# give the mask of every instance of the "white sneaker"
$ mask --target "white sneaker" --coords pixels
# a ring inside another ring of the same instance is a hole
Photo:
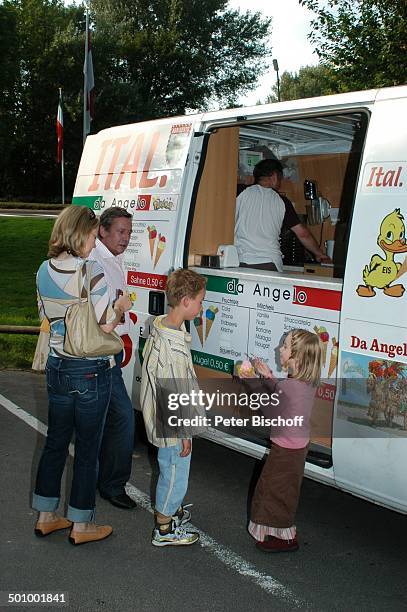
[[[176,526],[174,521],[171,522],[171,530],[167,533],[163,534],[157,526],[153,531],[152,538],[152,545],[160,547],[167,546],[176,546],[189,545],[193,544],[199,540],[199,534],[194,532],[188,532],[183,526]]]
[[[191,511],[187,509],[189,508],[194,504],[185,504],[187,505],[182,505],[178,511],[172,517],[176,527],[180,526],[185,524],[191,520]]]

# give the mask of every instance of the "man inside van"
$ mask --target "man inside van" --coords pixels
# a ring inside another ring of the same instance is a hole
[[[305,248],[312,253],[317,261],[321,263],[331,263],[331,259],[321,250],[311,233],[300,221],[290,200],[278,194],[283,176],[283,167],[277,159],[264,159],[256,164],[253,171],[254,185],[247,188],[237,197],[235,221],[235,238],[234,243],[238,251],[240,266],[282,272],[283,268],[282,254],[280,247],[280,234],[283,226],[292,230]]]
[[[121,368],[123,357],[123,351],[114,357],[116,363],[112,369],[112,390],[106,418],[99,459],[99,471],[98,484],[100,495],[116,507],[127,509],[133,509],[137,504],[126,494],[125,486],[131,475],[134,435],[134,410],[124,384]],[[90,254],[89,258],[97,261],[103,268],[109,291],[111,305],[121,295],[127,293],[127,285],[126,276],[123,266],[123,254],[129,243],[132,231],[132,215],[125,209],[118,207],[110,207],[100,215],[99,235],[96,241],[96,246]],[[121,336],[129,333],[129,315],[126,311],[123,322],[117,326],[116,331]]]

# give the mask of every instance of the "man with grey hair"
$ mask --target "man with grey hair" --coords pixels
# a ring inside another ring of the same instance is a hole
[[[308,229],[300,221],[290,200],[278,193],[283,175],[283,166],[277,159],[264,159],[256,164],[253,170],[254,184],[241,192],[236,201],[235,228],[235,238],[234,243],[238,251],[240,266],[283,272],[283,264],[280,243],[280,233],[283,226],[293,231],[305,248],[312,253],[318,262],[330,263],[331,259],[324,254]]]
[[[99,459],[99,472],[98,483],[100,495],[115,506],[126,509],[133,509],[137,504],[126,494],[125,486],[131,475],[134,435],[134,410],[123,381],[121,366],[123,359],[123,352],[115,356],[115,364],[112,370],[112,390],[106,418]],[[132,215],[125,209],[118,207],[110,207],[103,212],[100,217],[99,233],[95,248],[91,253],[89,258],[97,261],[103,268],[109,291],[110,301],[112,305],[119,296],[127,293],[127,283],[125,271],[123,265],[123,254],[129,243],[132,231]],[[129,315],[126,311],[121,324],[115,329],[120,336],[129,333]]]

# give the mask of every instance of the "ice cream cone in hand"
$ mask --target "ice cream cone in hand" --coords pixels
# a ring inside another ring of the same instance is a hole
[[[239,377],[246,378],[252,378],[256,376],[255,370],[254,370],[253,366],[249,360],[245,360],[240,364],[236,365],[236,372]]]
[[[157,247],[157,249],[155,257],[154,264],[153,268],[155,268],[166,247],[166,239],[163,235],[159,234],[159,239]]]

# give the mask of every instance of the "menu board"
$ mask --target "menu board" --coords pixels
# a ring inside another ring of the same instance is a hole
[[[285,335],[292,329],[299,328],[308,330],[319,335],[323,352],[323,365],[322,378],[335,378],[338,353],[338,333],[341,292],[336,285],[331,289],[324,289],[313,286],[295,285],[293,281],[281,279],[279,283],[237,279],[227,277],[206,275],[208,280],[206,294],[202,310],[191,326],[193,356],[195,364],[232,375],[236,364],[250,357],[261,357],[278,376],[284,375],[279,360],[279,348]]]

